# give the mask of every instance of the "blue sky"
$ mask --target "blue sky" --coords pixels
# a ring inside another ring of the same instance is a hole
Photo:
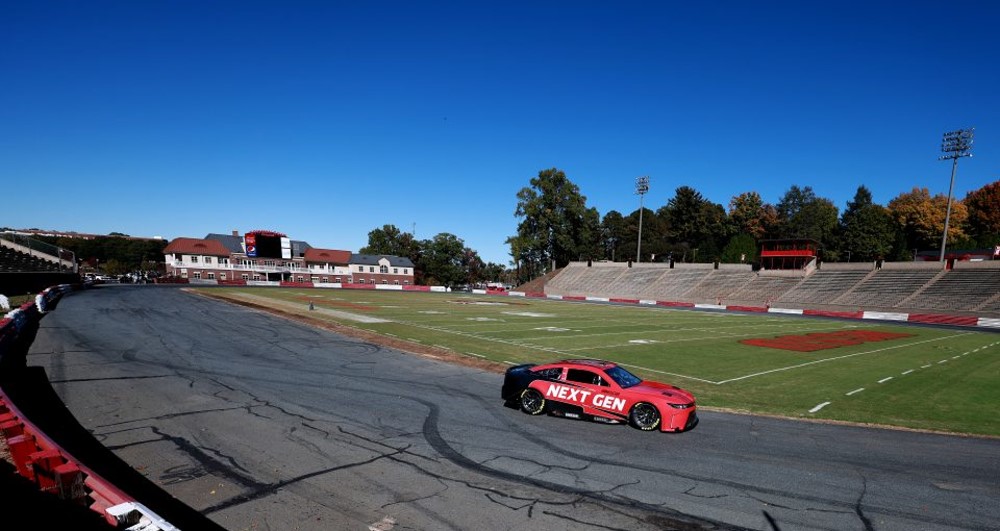
[[[793,185],[809,186],[842,209],[863,184],[881,205],[916,186],[947,194],[951,163],[938,160],[941,136],[945,131],[975,126],[974,157],[959,161],[955,197],[1000,179],[1000,31],[1000,2],[950,2],[589,2],[384,2],[134,1],[6,2],[0,11],[0,177],[4,208],[0,226],[173,237],[265,229],[280,231],[318,247],[356,251],[367,244],[367,232],[389,223],[424,240],[443,232],[455,234],[487,261],[509,263],[506,238],[516,233],[516,193],[544,168],[561,168],[602,216],[613,209],[627,215],[638,208],[634,178],[651,177],[645,206],[656,210],[686,184],[724,207],[734,195],[753,190],[773,204]]]

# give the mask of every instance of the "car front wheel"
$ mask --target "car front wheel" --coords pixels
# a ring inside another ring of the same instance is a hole
[[[656,429],[660,425],[661,419],[660,414],[656,407],[648,403],[639,403],[634,406],[630,412],[629,419],[632,426],[640,430],[649,431]]]
[[[541,414],[545,408],[545,399],[539,391],[530,388],[523,391],[520,398],[520,404],[521,410],[528,414],[535,415]]]

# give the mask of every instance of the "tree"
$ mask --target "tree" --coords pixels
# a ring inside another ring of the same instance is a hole
[[[549,261],[554,261],[556,267],[562,267],[570,261],[579,259],[580,255],[590,250],[589,232],[594,217],[587,214],[586,198],[580,194],[579,188],[560,170],[553,168],[539,172],[537,177],[530,180],[530,187],[522,188],[517,194],[518,201],[514,216],[521,218],[517,231],[517,249],[515,254],[514,243],[509,237],[514,259],[532,261],[534,266],[545,270]]]
[[[584,211],[583,222],[580,233],[579,254],[579,259],[583,260],[600,259],[603,255],[601,218],[597,209],[592,207]]]
[[[432,239],[422,241],[421,245],[424,250],[421,265],[426,283],[451,287],[467,283],[469,282],[468,264],[471,259],[463,241],[453,234],[445,233],[440,233]]]
[[[412,233],[402,233],[395,225],[387,224],[379,229],[374,229],[368,233],[368,245],[359,250],[360,254],[387,255],[414,258],[419,247]]]
[[[783,238],[804,238],[818,241],[827,250],[837,247],[838,210],[831,200],[817,197],[809,185],[803,188],[793,185],[784,195],[776,206],[778,217],[780,221],[778,237]]]
[[[968,213],[966,224],[968,235],[974,239],[978,247],[992,247],[1000,243],[1000,179],[979,189],[969,192],[963,201]]]
[[[626,256],[622,251],[622,247],[625,243],[626,233],[626,222],[623,216],[618,211],[612,210],[605,215],[601,223],[603,258],[613,261],[619,258]]]
[[[773,213],[773,206],[770,211],[766,208],[771,206],[764,203],[759,193],[755,191],[734,196],[730,201],[728,215],[734,234],[748,234],[755,240],[759,240],[765,237],[768,226],[769,213]]]
[[[688,186],[682,186],[676,189],[674,197],[657,212],[658,217],[665,220],[668,227],[668,239],[675,249],[691,250],[692,259],[697,260],[699,256],[703,262],[719,259],[719,244],[728,236],[727,217],[723,207],[707,200],[696,190]]]
[[[941,238],[943,234],[948,200],[947,196],[941,194],[931,197],[928,189],[914,187],[910,193],[902,193],[888,203],[887,207],[890,214],[904,234],[908,249],[940,249]],[[962,227],[967,217],[966,207],[959,201],[953,201],[951,216],[949,223],[948,242],[966,237]]]
[[[895,240],[895,227],[891,216],[884,207],[873,203],[871,192],[864,186],[859,186],[852,202],[848,202],[840,222],[841,246],[840,244],[841,260],[846,252],[848,260],[861,261],[870,261],[880,258],[886,258],[891,254],[893,241]]]
[[[727,263],[750,263],[757,260],[758,250],[756,239],[748,233],[739,233],[731,238],[721,253],[721,261]]]

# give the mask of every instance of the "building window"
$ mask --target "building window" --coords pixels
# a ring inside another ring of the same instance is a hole
[[[364,270],[363,266],[358,266],[358,272],[363,272]]]
[[[303,281],[304,283],[304,277],[300,276],[298,278],[298,282],[302,283]]]
[[[393,274],[398,274],[398,268],[393,268]]]
[[[255,281],[259,281],[261,279],[260,275],[256,274],[253,275],[253,280]]]
[[[204,263],[207,264],[211,264],[212,262],[212,257],[208,256],[207,255],[204,259]]]
[[[383,286],[384,285],[388,284],[388,281],[384,279],[382,281]]]
[[[363,279],[359,279],[358,283],[360,284],[364,284],[366,283],[365,279],[361,278]]]
[[[228,258],[223,257],[218,259],[218,264],[221,265],[228,265],[229,263],[229,258]]]
[[[374,266],[369,266],[369,272],[374,274],[375,270]]]
[[[209,272],[208,274],[207,272],[207,277],[209,280],[213,280],[215,279],[215,275],[213,272]]]
[[[193,275],[194,279],[201,279],[201,273],[199,270],[198,272],[194,272]]]
[[[387,274],[388,272],[388,266],[384,265],[382,265],[380,266],[380,270],[379,272],[383,274]]]
[[[199,261],[199,257],[197,256],[191,256],[190,259],[191,263],[198,263]]]
[[[335,278],[334,282],[339,283],[343,282],[342,281],[341,277],[335,277]]]
[[[242,280],[247,281],[248,281],[250,277],[249,276],[248,274],[242,274],[241,277]]]
[[[403,269],[403,274],[405,275],[409,274],[408,269],[406,268]]]
[[[227,275],[225,273],[221,273],[220,275],[220,279],[221,281],[225,281],[227,279]]]

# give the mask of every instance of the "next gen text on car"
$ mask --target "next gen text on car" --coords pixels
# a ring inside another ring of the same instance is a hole
[[[525,364],[512,367],[506,370],[501,395],[506,403],[533,415],[544,413],[573,418],[585,418],[599,422],[612,423],[628,422],[633,427],[646,431],[680,432],[692,429],[698,422],[695,399],[690,392],[672,385],[639,378],[621,366],[609,361],[582,359],[561,361],[542,365]]]

